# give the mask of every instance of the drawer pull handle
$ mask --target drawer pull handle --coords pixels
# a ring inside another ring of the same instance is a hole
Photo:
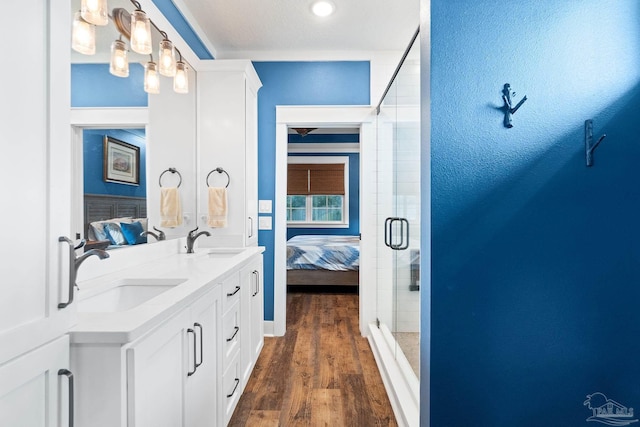
[[[231,342],[236,336],[239,330],[239,327],[237,326],[234,327],[234,332],[232,336],[231,337],[226,339],[227,342]]]
[[[227,293],[227,297],[229,297],[233,296],[239,292],[240,291],[240,287],[238,286],[236,286],[234,292],[232,293]]]
[[[240,381],[239,378],[235,378],[235,385],[231,393],[225,396],[228,398],[231,398],[235,393],[236,390],[238,386]]]
[[[196,322],[195,324],[194,322],[194,328],[199,328],[200,332],[200,363],[195,362],[195,367],[196,369],[203,364],[203,328],[201,324]],[[194,359],[195,361],[195,356]]]
[[[193,335],[193,355],[194,367],[193,371],[188,371],[187,375],[189,376],[193,375],[196,371],[197,370],[196,351],[197,351],[196,346],[196,341],[197,339],[195,331],[193,329],[189,328],[188,330],[187,328],[187,334],[192,333]]]
[[[252,295],[254,298],[260,292],[260,288],[259,283],[260,285],[260,279],[259,272],[256,270],[255,269],[252,273],[252,274],[255,279],[255,291]]]
[[[74,427],[74,378],[72,372],[66,369],[61,369],[57,372],[59,376],[67,376],[69,384],[68,386],[69,412],[68,416],[69,418],[69,427]]]

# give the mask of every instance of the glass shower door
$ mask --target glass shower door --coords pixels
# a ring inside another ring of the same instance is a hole
[[[378,198],[377,219],[379,235],[377,285],[377,306],[378,322],[394,354],[395,360],[405,375],[405,380],[417,391],[419,374],[420,292],[420,100],[419,81],[420,77],[419,46],[417,42],[409,51],[380,105],[377,121],[377,194]]]

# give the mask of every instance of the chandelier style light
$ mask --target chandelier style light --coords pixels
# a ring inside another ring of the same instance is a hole
[[[124,78],[129,77],[129,65],[127,44],[122,40],[122,35],[129,40],[130,49],[137,53],[150,56],[150,60],[145,64],[144,83],[144,89],[147,93],[156,94],[160,91],[160,75],[173,78],[173,87],[175,92],[183,94],[188,93],[188,69],[179,50],[175,47],[165,32],[158,28],[142,9],[138,1],[130,0],[136,9],[131,13],[122,8],[114,8],[111,15],[108,14],[107,0],[82,0],[80,11],[74,14],[72,33],[72,49],[82,54],[89,55],[95,54],[96,44],[95,27],[107,25],[110,17],[121,36],[111,44],[111,53],[109,70],[112,75]],[[152,50],[152,39],[151,26],[160,33],[163,39],[159,42],[158,63],[153,61]],[[176,52],[180,58],[176,62]]]

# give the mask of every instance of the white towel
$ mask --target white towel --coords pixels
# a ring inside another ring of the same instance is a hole
[[[209,187],[208,190],[208,226],[212,228],[221,228],[227,226],[227,192],[226,187]]]
[[[161,219],[160,226],[163,227],[167,227],[171,228],[179,226],[182,224],[182,211],[179,191],[177,187],[161,187],[160,212]]]

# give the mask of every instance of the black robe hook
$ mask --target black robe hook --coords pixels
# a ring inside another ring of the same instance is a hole
[[[527,96],[525,95],[522,100],[515,105],[515,107],[512,106],[512,100],[511,98],[515,96],[515,92],[511,92],[511,87],[509,83],[505,83],[503,90],[503,94],[502,98],[505,102],[505,106],[503,107],[505,111],[504,126],[508,128],[513,128],[512,120],[512,116],[522,105],[527,99]]]

